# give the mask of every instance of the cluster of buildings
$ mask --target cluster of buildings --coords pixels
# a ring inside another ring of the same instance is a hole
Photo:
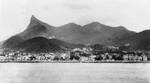
[[[143,52],[141,51],[134,51],[128,52],[130,51],[122,51],[116,50],[118,51],[114,50],[109,51],[99,50],[87,50],[89,51],[82,49],[84,50],[75,50],[74,52],[74,49],[71,56],[74,57],[69,59],[75,59],[83,61],[113,61],[111,62],[116,61],[146,61],[150,60],[150,53]]]
[[[65,53],[31,53],[16,51],[12,51],[10,52],[5,52],[2,54],[0,54],[0,61],[47,61],[60,60],[64,60],[69,59],[69,54]]]
[[[146,61],[150,60],[149,53],[147,53],[140,51],[126,52],[128,51],[108,51],[98,50],[94,50],[91,48],[74,48],[76,49],[72,49],[72,50],[61,53],[30,53],[18,51],[12,51],[14,50],[8,51],[6,51],[0,52],[0,61],[67,61],[65,62],[69,61],[72,62],[70,61],[87,62],[91,62],[104,61],[108,62],[112,61],[110,62],[121,61],[136,61],[134,62],[139,61],[139,62],[142,61]]]

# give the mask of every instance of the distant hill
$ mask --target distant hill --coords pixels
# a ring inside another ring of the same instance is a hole
[[[3,43],[2,47],[5,48],[13,48],[20,43],[24,41],[24,39],[21,39],[23,38],[17,35],[14,36],[10,37],[10,38],[3,42]]]
[[[22,50],[29,52],[38,52],[36,53],[41,52],[62,52],[68,49],[71,49],[76,47],[80,47],[80,45],[76,45],[67,43],[63,41],[56,39],[49,39],[42,37],[34,37],[36,38],[29,39],[25,41],[20,43],[13,48],[17,49]]]
[[[23,42],[15,46],[15,48],[22,49],[25,51],[32,52],[49,52],[62,51],[63,49],[62,50],[60,46],[53,43],[49,42],[49,40],[43,37],[36,37],[31,39],[30,39]]]
[[[41,52],[62,52],[68,49],[71,49],[75,47],[81,47],[78,45],[70,44],[57,39],[49,39],[42,37],[34,37],[36,38],[29,39],[21,43],[20,43],[13,48],[18,49],[19,49],[29,52],[38,52],[36,53]]]
[[[122,44],[127,44],[127,43],[131,45],[131,47],[138,50],[138,49],[141,50],[150,50],[150,30],[147,30],[137,33],[136,34],[124,39],[120,42],[122,42]]]
[[[58,39],[63,39],[61,40],[67,41],[73,43],[90,44],[98,44],[96,43],[108,45],[113,45],[117,42],[116,41],[122,38],[128,37],[136,33],[131,31],[130,31],[126,29],[125,28],[120,26],[118,27],[112,27],[96,22],[92,22],[92,23],[82,26],[76,24],[70,23],[72,24],[67,24],[58,28],[55,32],[57,34],[55,34]]]
[[[0,43],[0,47],[1,49],[4,41],[1,41]]]

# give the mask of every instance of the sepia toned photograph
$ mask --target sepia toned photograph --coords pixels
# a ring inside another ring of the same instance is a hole
[[[0,83],[150,83],[150,0],[0,0]]]

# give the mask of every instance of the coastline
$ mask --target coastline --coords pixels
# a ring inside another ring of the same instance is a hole
[[[0,61],[0,63],[150,63],[150,61]]]

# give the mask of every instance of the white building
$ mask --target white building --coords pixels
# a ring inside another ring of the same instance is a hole
[[[3,61],[7,58],[5,56],[0,56],[0,61]]]

